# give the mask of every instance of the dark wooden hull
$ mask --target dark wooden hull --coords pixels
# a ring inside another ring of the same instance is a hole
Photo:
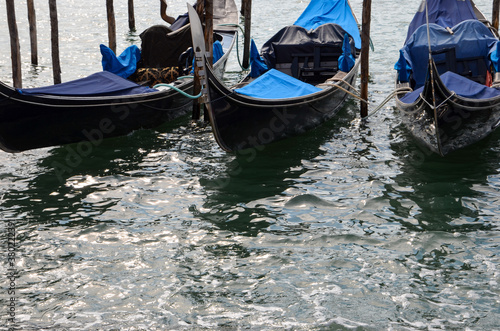
[[[410,104],[402,102],[400,99],[404,94],[396,96],[396,105],[400,112],[403,123],[415,139],[434,152],[443,156],[456,150],[466,147],[483,139],[492,133],[500,124],[500,97],[479,100],[460,97],[448,89],[442,82],[433,63],[434,69],[434,80],[435,102],[433,104],[432,81],[427,81],[423,92],[415,102]],[[430,106],[436,104],[436,109]]]
[[[152,128],[183,115],[191,110],[192,101],[176,92],[172,91],[155,92],[148,94],[118,97],[89,97],[77,98],[21,95],[9,87],[2,84],[0,88],[0,149],[9,152],[17,152],[26,150],[72,143],[83,141],[90,141],[95,144],[103,139],[128,134],[135,130],[143,128]],[[182,89],[191,94],[193,85],[192,80],[183,84]]]
[[[97,145],[102,139],[119,136],[126,135],[136,130],[154,128],[187,114],[192,111],[192,100],[173,90],[167,89],[156,92],[144,94],[112,97],[79,97],[33,96],[20,94],[14,89],[0,82],[0,149],[9,152],[16,152],[45,147],[54,146],[85,141]],[[232,32],[224,32],[231,44],[228,50],[215,66],[218,77],[222,77],[228,57],[234,43],[234,38],[230,39]],[[193,79],[189,78],[176,81],[176,87],[189,94],[193,94]]]
[[[342,107],[348,95],[344,90],[331,86],[319,92],[303,97],[284,99],[260,99],[249,97],[235,93],[214,76],[213,72],[208,67],[207,72],[210,104],[208,110],[211,126],[217,142],[224,151],[236,151],[260,146],[303,133],[316,127],[335,116]],[[354,86],[359,66],[359,56],[353,68],[343,80]],[[349,89],[348,85],[340,83],[341,88]]]

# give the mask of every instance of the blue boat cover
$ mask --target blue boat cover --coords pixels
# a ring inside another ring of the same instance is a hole
[[[249,75],[253,78],[257,77],[263,73],[268,70],[268,68],[258,51],[257,47],[253,39],[251,39],[250,56],[250,63],[251,67]]]
[[[479,83],[475,82],[455,73],[449,71],[440,76],[441,80],[450,91],[454,91],[458,95],[465,98],[476,99],[487,99],[489,98],[500,97],[500,90],[488,87]],[[423,86],[399,99],[405,103],[414,103],[425,88]]]
[[[321,89],[307,83],[301,81],[279,71],[275,69],[271,69],[244,87],[239,89],[233,90],[237,93],[252,97],[264,99],[283,99],[303,96],[306,95],[321,91]]]
[[[113,73],[123,78],[127,78],[134,73],[137,67],[137,63],[140,59],[141,55],[141,51],[136,45],[132,45],[127,48],[117,57],[113,51],[110,48],[103,44],[100,44],[100,49],[102,56],[102,66],[104,71],[108,71]]]
[[[423,25],[426,25],[427,20],[426,17],[425,3],[427,2],[428,6],[429,19],[429,23],[434,23],[446,28],[447,27],[452,27],[465,20],[473,19],[477,20],[475,13],[469,0],[423,0],[417,12],[409,26],[406,41],[407,42],[416,29]]]
[[[488,56],[492,47],[494,46],[497,40],[486,26],[478,20],[468,20],[460,23],[452,28],[454,34],[450,34],[446,29],[436,24],[429,24],[430,39],[433,52],[453,48],[455,49],[456,59],[463,59],[483,56],[485,63],[489,63]],[[413,79],[415,80],[417,88],[423,85],[426,77],[429,54],[427,31],[425,24],[416,30],[403,48],[403,52],[406,60],[410,66],[413,73]]]
[[[189,20],[188,13],[184,13],[186,14],[179,15],[176,19],[171,25],[170,28],[173,30],[171,31],[175,31],[181,28],[189,23]],[[195,8],[196,10],[196,5],[194,5]]]
[[[496,72],[499,72],[500,66],[500,42],[499,40],[496,44],[496,46],[492,47],[492,49],[490,53],[490,59],[493,65]]]
[[[398,62],[395,64],[394,69],[398,71],[398,78],[399,82],[409,82],[410,76],[411,67],[408,64],[404,56],[403,50],[400,50],[400,56]]]
[[[223,48],[221,43],[219,42],[221,41],[215,40],[217,41],[213,42],[213,63],[215,64],[224,54]]]
[[[361,50],[361,39],[357,23],[354,17],[348,2],[347,0],[311,0],[308,6],[294,24],[303,27],[307,30],[312,30],[325,23],[334,23],[340,25],[354,39],[356,48]]]
[[[355,63],[355,60],[353,56],[352,57],[351,49],[349,41],[349,37],[347,33],[346,33],[344,37],[343,43],[342,46],[342,55],[339,57],[338,62],[338,66],[341,71],[345,72],[349,72],[353,67]]]
[[[37,88],[17,89],[18,92],[25,95],[43,95],[66,96],[78,96],[82,97],[97,96],[111,96],[132,95],[148,93],[158,91],[148,87],[142,86],[121,77],[110,72],[102,71],[91,75],[87,77],[55,85]]]

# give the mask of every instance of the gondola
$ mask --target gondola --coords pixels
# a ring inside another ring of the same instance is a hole
[[[443,156],[479,141],[490,135],[500,124],[500,108],[499,41],[498,32],[488,21],[471,0],[424,0],[410,24],[404,47],[400,51],[400,57],[395,66],[397,71],[395,88],[397,109],[404,125],[415,139],[433,152]]]
[[[0,149],[7,152],[19,152],[39,148],[75,143],[82,143],[81,148],[89,148],[89,143],[96,147],[103,139],[130,134],[133,130],[153,128],[191,112],[193,101],[193,76],[189,72],[178,77],[166,87],[159,84],[156,88],[138,83],[110,71],[102,71],[81,79],[46,87],[27,89],[17,89],[0,82]],[[233,0],[220,0],[214,4],[214,17],[220,21],[214,21],[214,32],[217,36],[223,53],[214,65],[218,77],[222,78],[228,58],[236,39],[237,27],[229,25],[238,21],[237,8]],[[174,35],[185,34],[191,43],[190,25],[189,24],[171,33]],[[178,56],[173,60],[178,62]]]
[[[251,148],[260,148],[264,145],[311,130],[335,116],[342,107],[354,85],[359,67],[361,40],[357,21],[348,0],[312,0],[304,11],[293,25],[284,27],[264,44],[259,55],[255,44],[252,44],[250,73],[238,84],[230,88],[218,79],[211,68],[207,68],[208,101],[207,112],[216,141],[224,151],[236,151]]]

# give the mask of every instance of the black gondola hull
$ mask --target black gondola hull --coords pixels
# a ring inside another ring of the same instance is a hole
[[[96,146],[103,139],[126,135],[138,129],[149,129],[158,127],[168,122],[192,112],[193,101],[181,93],[168,88],[157,92],[133,95],[107,97],[101,96],[69,97],[42,95],[29,95],[21,94],[15,89],[0,82],[0,149],[7,152],[19,152],[27,150],[80,142],[89,142]],[[228,57],[235,42],[236,31],[223,31],[223,36],[226,43],[224,55],[215,63],[215,70],[217,77],[222,78]],[[192,95],[194,82],[193,78],[182,78],[172,84],[183,92]]]
[[[324,122],[334,117],[343,106],[348,94],[344,89],[349,90],[349,86],[341,84],[342,90],[332,85],[317,93],[304,97],[272,100],[268,99],[258,99],[240,95],[229,89],[213,75],[212,71],[208,68],[207,73],[210,104],[208,111],[210,120],[215,137],[221,148],[227,151],[235,151],[250,148],[263,148],[261,146],[283,139],[300,134],[315,128]],[[354,86],[360,61],[356,61],[354,68],[345,76],[345,81]]]
[[[459,149],[466,147],[479,141],[490,135],[500,124],[500,97],[487,99],[471,99],[460,97],[448,89],[440,79],[435,68],[434,80],[435,100],[433,100],[430,80],[426,83],[426,87],[416,101],[410,104],[401,101],[402,94],[396,97],[396,103],[401,115],[402,121],[414,138],[432,151],[443,156]],[[431,105],[436,104],[436,109]]]
[[[102,139],[129,134],[135,130],[146,128],[153,128],[186,114],[192,109],[192,101],[178,93],[173,91],[156,92],[138,96],[103,98],[65,98],[28,96],[22,95],[3,85],[0,94],[0,149],[9,152],[17,152],[44,147],[61,145],[83,141],[89,141],[97,145]],[[188,93],[192,93],[192,81],[184,84],[183,89]]]

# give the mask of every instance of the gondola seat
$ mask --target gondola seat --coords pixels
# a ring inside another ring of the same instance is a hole
[[[338,71],[338,59],[342,53],[343,38],[346,33],[338,24],[323,24],[317,28],[309,31],[299,26],[290,26],[286,27],[281,30],[267,42],[262,46],[262,56],[268,68],[273,68],[302,81],[312,84],[324,82],[326,78],[331,77]],[[356,54],[353,40],[350,36],[351,53]]]

